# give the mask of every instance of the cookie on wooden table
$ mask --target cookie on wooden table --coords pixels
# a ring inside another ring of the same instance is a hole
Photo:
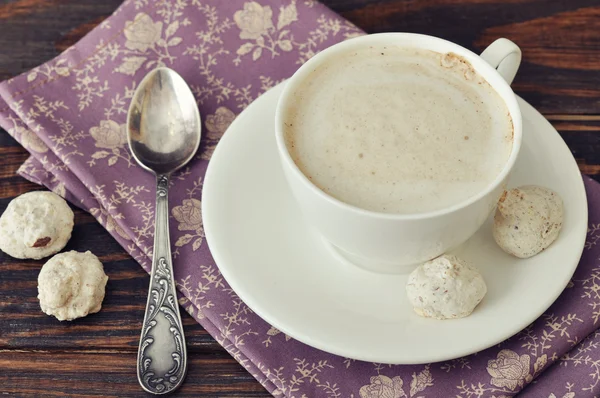
[[[35,191],[20,195],[11,201],[0,218],[0,250],[15,258],[26,259],[40,259],[56,253],[64,248],[71,236],[74,223],[74,215],[64,199],[54,193],[46,191]]]
[[[103,265],[96,256],[89,251],[84,253],[73,251],[57,254],[45,263],[38,276],[38,296],[41,308],[44,313],[55,316],[59,321],[76,319],[100,311],[105,294],[105,288],[108,278],[104,272]]]
[[[504,193],[499,202],[494,218],[493,236],[498,245],[506,252],[520,258],[527,258],[535,255],[549,247],[559,235],[563,222],[563,203],[558,194],[547,188],[530,185],[509,190]]]
[[[409,276],[406,287],[407,294],[415,312],[420,316],[441,319],[448,319],[461,318],[470,315],[486,294],[487,287],[483,278],[477,269],[461,259],[453,255],[443,255],[417,267]]]

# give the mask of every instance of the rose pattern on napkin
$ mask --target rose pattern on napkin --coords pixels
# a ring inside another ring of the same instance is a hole
[[[510,390],[514,390],[518,387],[522,388],[524,384],[529,382],[533,379],[530,373],[530,357],[526,353],[520,356],[513,351],[506,349],[501,351],[497,354],[497,358],[488,361],[487,370],[492,377],[490,384],[497,387],[506,388]],[[542,368],[545,363],[547,358],[546,356],[542,356]]]
[[[204,128],[200,151],[192,164],[173,176],[170,194],[171,236],[180,304],[274,396],[343,398],[458,397],[512,397],[524,388],[523,394],[538,397],[583,397],[600,393],[600,339],[596,331],[600,314],[600,213],[590,208],[590,229],[584,257],[571,283],[556,303],[537,321],[509,340],[478,354],[441,363],[409,366],[392,366],[358,361],[334,356],[301,344],[261,320],[230,289],[214,263],[204,239],[201,208],[203,176],[216,144],[239,112],[261,94],[291,75],[298,66],[328,45],[362,34],[358,29],[313,0],[261,0],[257,1],[181,0],[164,1],[128,0],[110,17],[77,44],[52,61],[0,85],[0,124],[33,155],[18,171],[28,179],[44,185],[91,213],[147,271],[150,265],[154,225],[154,179],[138,167],[127,148],[125,134],[126,113],[137,84],[150,69],[163,65],[176,69],[190,84],[201,110]],[[590,180],[586,181],[590,204],[600,203],[600,188]]]

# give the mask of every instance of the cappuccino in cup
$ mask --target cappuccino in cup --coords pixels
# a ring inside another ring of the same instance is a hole
[[[506,103],[484,78],[463,58],[453,53],[440,53],[425,49],[402,46],[365,44],[326,60],[303,78],[288,100],[283,121],[283,137],[291,158],[305,176],[320,189],[338,200],[362,209],[383,213],[400,214],[426,213],[458,205],[488,188],[504,169],[512,152],[514,126]]]

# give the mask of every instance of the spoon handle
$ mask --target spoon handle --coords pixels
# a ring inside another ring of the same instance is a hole
[[[153,256],[148,299],[142,329],[138,353],[137,366],[137,371],[139,383],[145,391],[155,394],[166,394],[178,388],[185,378],[187,363],[187,356],[185,339],[178,304],[170,249],[168,209],[168,195],[169,175],[158,175],[155,214],[155,234]]]

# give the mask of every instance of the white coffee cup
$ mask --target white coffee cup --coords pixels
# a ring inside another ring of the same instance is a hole
[[[359,266],[378,272],[410,272],[416,264],[436,257],[462,244],[476,232],[490,215],[504,189],[519,152],[522,139],[522,118],[516,98],[509,85],[516,75],[521,59],[521,52],[518,46],[506,39],[498,39],[479,56],[457,44],[432,36],[404,33],[383,33],[359,37],[335,45],[316,55],[304,64],[287,82],[277,107],[275,125],[277,145],[285,175],[293,193],[306,219],[343,258]],[[505,103],[513,122],[514,136],[512,151],[503,170],[487,188],[464,202],[443,209],[421,214],[389,214],[365,210],[345,203],[325,193],[311,182],[300,170],[292,159],[285,142],[283,125],[286,118],[286,111],[294,93],[312,71],[326,60],[330,60],[353,49],[367,45],[391,45],[413,47],[434,51],[442,54],[452,52],[465,58],[499,95]]]

